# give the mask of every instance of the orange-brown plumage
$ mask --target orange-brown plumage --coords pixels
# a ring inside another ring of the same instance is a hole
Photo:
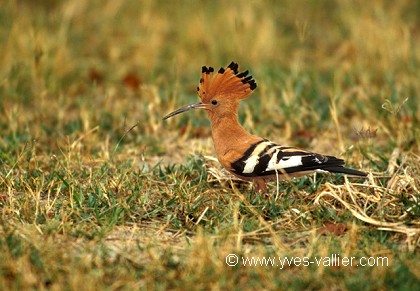
[[[216,75],[213,77],[214,68],[202,67],[202,75],[200,80],[200,84],[198,88],[198,95],[203,103],[208,103],[213,98],[217,98],[241,100],[249,96],[249,95],[256,87],[255,81],[252,78],[252,76],[246,77],[248,71],[238,74],[238,65],[232,62],[227,68],[220,68]]]
[[[366,176],[365,173],[343,167],[344,161],[331,156],[326,156],[291,147],[280,146],[260,137],[250,134],[239,124],[237,113],[239,106],[239,101],[248,97],[257,86],[251,75],[247,77],[248,71],[239,73],[237,64],[232,62],[228,67],[222,68],[214,75],[214,69],[203,66],[198,92],[201,102],[182,107],[164,117],[166,119],[191,109],[205,109],[211,122],[212,136],[217,157],[224,168],[241,179],[253,181],[255,186],[255,191],[266,191],[265,181],[280,176],[298,176],[317,171],[342,173],[361,176]]]

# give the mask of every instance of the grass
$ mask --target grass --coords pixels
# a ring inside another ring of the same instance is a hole
[[[420,133],[419,86],[420,61],[419,4],[414,1],[252,1],[245,5],[238,1],[28,1],[5,0],[0,10],[0,221],[0,289],[216,289],[413,289],[419,281],[420,211]],[[349,166],[371,172],[368,179],[316,175],[269,184],[269,195],[256,194],[249,183],[239,181],[223,171],[215,158],[208,123],[204,112],[191,112],[162,123],[161,118],[175,108],[198,100],[195,91],[202,65],[224,66],[233,60],[250,70],[259,87],[241,106],[239,120],[252,132],[280,143],[303,147],[345,158]],[[387,266],[275,266],[228,266],[225,259],[229,253],[240,257],[315,258],[332,256],[387,258]]]

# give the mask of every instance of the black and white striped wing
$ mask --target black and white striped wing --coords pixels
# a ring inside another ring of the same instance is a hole
[[[345,161],[331,156],[326,156],[315,153],[302,150],[292,147],[281,146],[266,140],[262,140],[249,147],[242,157],[231,164],[234,173],[244,177],[260,177],[276,175],[276,173],[280,175],[285,173],[290,174],[302,172],[309,172],[314,171],[343,173],[362,176],[366,175],[365,173],[343,167]]]

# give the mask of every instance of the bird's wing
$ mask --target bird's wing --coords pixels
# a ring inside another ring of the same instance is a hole
[[[301,172],[322,171],[351,174],[354,175],[365,176],[365,173],[355,170],[344,168],[344,160],[331,156],[327,156],[299,149],[293,147],[281,146],[266,140],[261,140],[248,148],[240,158],[231,163],[232,172],[243,177],[260,177],[285,174],[296,174]]]

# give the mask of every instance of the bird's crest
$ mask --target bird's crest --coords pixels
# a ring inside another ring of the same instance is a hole
[[[257,86],[252,76],[248,76],[248,70],[238,74],[238,63],[231,62],[226,68],[220,68],[216,75],[213,78],[214,69],[211,67],[202,66],[202,75],[200,81],[199,87],[197,87],[198,94],[202,102],[206,103],[216,96],[222,96],[225,98],[245,99]]]

